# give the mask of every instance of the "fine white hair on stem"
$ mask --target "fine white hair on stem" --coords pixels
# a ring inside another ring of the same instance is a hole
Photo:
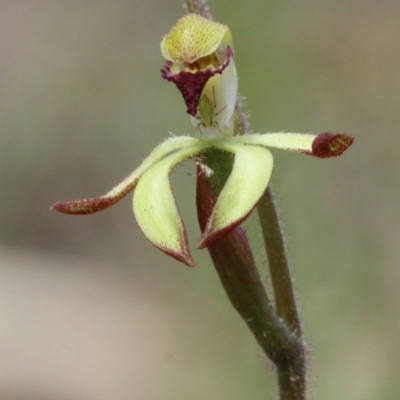
[[[195,13],[200,15],[208,19],[213,19],[212,16],[211,12],[206,0],[182,0],[183,5],[186,10],[190,13]]]

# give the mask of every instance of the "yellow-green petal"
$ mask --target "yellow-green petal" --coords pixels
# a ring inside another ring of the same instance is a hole
[[[224,36],[229,30],[227,26],[217,22],[209,20],[196,14],[189,14],[181,18],[166,36],[162,39],[161,46],[161,51],[165,59],[178,63],[191,63],[196,60],[212,53],[216,50],[222,41],[231,41],[229,32],[224,39]]]
[[[198,141],[197,139],[183,136],[170,138],[166,140],[159,145],[151,152],[137,168],[110,191],[101,197],[95,197],[76,200],[63,201],[55,203],[51,208],[59,212],[67,214],[84,215],[94,213],[105,209],[113,205],[119,201],[134,189],[139,179],[144,172],[155,163],[170,153],[180,149],[195,145]]]
[[[352,145],[354,138],[344,133],[339,133],[323,132],[316,135],[311,134],[289,133],[252,134],[235,137],[233,140],[237,143],[244,143],[269,147],[273,147],[305,154],[320,158],[326,158],[337,157],[341,155]]]
[[[203,150],[204,146],[200,145],[196,145],[183,149],[179,150],[174,153],[167,156],[155,164],[145,172],[139,181],[134,193],[133,204],[133,209],[138,223],[145,236],[157,247],[164,252],[189,266],[195,265],[189,251],[186,233],[185,229],[177,208],[170,184],[169,175],[174,167],[186,159],[198,153]]]
[[[272,173],[273,165],[273,160],[272,155],[269,150],[262,147],[249,145],[235,144],[232,139],[217,146],[221,149],[235,154],[233,169],[226,183],[219,196],[211,216],[208,221],[197,248],[203,248],[224,235],[241,223],[251,212],[254,208],[267,187]]]
[[[192,137],[186,136],[178,136],[176,137],[172,137],[165,140],[153,149],[150,154],[146,157],[136,170],[135,170],[120,183],[105,195],[103,197],[113,196],[122,191],[128,185],[132,182],[134,182],[150,167],[155,163],[167,155],[172,152],[192,146],[197,144],[198,140]]]
[[[297,152],[304,152],[312,150],[312,144],[317,135],[313,134],[287,133],[269,133],[267,134],[254,134],[238,136],[233,139],[237,142],[249,144],[258,145],[269,147],[274,147],[286,150]]]

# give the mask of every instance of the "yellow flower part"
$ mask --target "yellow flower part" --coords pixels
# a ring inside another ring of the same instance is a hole
[[[179,20],[167,35],[162,39],[161,50],[167,61],[161,70],[161,74],[163,78],[175,84],[182,95],[187,108],[187,112],[191,117],[191,122],[196,128],[196,134],[205,138],[214,138],[224,134],[233,134],[233,115],[235,107],[237,92],[237,76],[231,35],[229,29],[226,25],[209,20],[196,14],[188,14]]]
[[[208,20],[196,14],[188,14],[179,21],[162,41],[161,48],[166,61],[161,71],[162,78],[174,83],[181,93],[196,131],[196,137],[174,136],[164,141],[155,148],[136,169],[111,190],[102,196],[57,202],[51,208],[65,214],[91,214],[112,206],[136,188],[133,201],[133,210],[139,225],[146,237],[160,250],[189,266],[193,266],[194,262],[189,250],[187,234],[176,204],[170,183],[170,175],[173,169],[188,159],[194,159],[203,166],[198,173],[215,173],[208,164],[207,156],[211,150],[216,154],[229,153],[234,157],[232,169],[207,221],[197,248],[204,248],[222,238],[245,220],[256,206],[269,183],[273,167],[273,158],[269,146],[321,158],[338,157],[352,145],[354,138],[342,133],[323,132],[319,134],[278,133],[234,135],[234,114],[237,91],[237,75],[230,31],[225,25]]]
[[[161,51],[165,59],[178,63],[191,63],[216,51],[220,44],[231,45],[231,42],[229,29],[226,25],[212,21],[195,14],[188,14],[179,20],[167,35],[163,39],[161,43]]]

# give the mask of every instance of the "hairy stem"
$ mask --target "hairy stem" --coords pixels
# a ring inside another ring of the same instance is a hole
[[[182,0],[183,5],[186,10],[190,13],[195,13],[200,15],[208,19],[212,19],[212,15],[209,7],[206,0]]]
[[[209,246],[208,249],[222,284],[233,306],[241,316],[265,353],[274,363],[277,368],[280,400],[304,400],[306,388],[305,373],[305,353],[291,280],[282,235],[271,188],[268,188],[260,201],[258,208],[270,269],[271,277],[274,290],[276,310],[267,296],[254,260],[245,232],[239,227],[215,243]],[[216,176],[209,179],[198,165],[197,192],[197,209],[200,226],[203,231],[221,189],[229,173],[229,163],[224,163],[219,156],[219,168],[211,168]],[[245,134],[249,132],[248,116],[243,111],[242,98],[238,95],[236,103],[235,122],[235,134]],[[206,0],[183,0],[183,5],[188,12],[199,14],[208,19],[213,19]],[[204,162],[214,162],[213,157]]]
[[[246,235],[241,227],[237,227],[231,232],[207,247],[221,282],[233,306],[241,316],[265,353],[273,362],[277,368],[280,396],[280,400],[304,400],[305,390],[305,367],[304,348],[301,339],[291,331],[284,321],[277,313],[266,292],[261,279]],[[224,153],[217,150],[209,150],[198,164],[197,179],[197,209],[200,226],[203,232],[219,194],[231,172],[232,162],[232,156],[228,153]],[[201,164],[205,164],[214,171],[213,175],[207,177]]]
[[[291,331],[295,333],[300,339],[301,335],[301,327],[298,315],[293,288],[283,237],[274,199],[271,183],[260,200],[257,208],[263,236],[265,248],[268,256],[270,273],[275,297],[275,303],[278,315],[283,319]]]
[[[241,227],[237,227],[230,233],[208,247],[208,249],[221,282],[232,304],[252,332],[260,346],[277,367],[280,395],[280,400],[304,400],[305,387],[304,372],[305,365],[303,344],[297,336],[291,333],[287,326],[277,314],[265,291],[246,235]],[[198,168],[197,189],[197,204],[198,216],[201,229],[204,230],[207,220],[210,216],[217,197],[211,184],[199,166]]]

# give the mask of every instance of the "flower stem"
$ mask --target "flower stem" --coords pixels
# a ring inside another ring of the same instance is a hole
[[[245,321],[253,333],[261,347],[278,367],[283,366],[286,374],[290,374],[289,367],[294,356],[300,351],[302,344],[289,330],[285,324],[278,316],[265,291],[261,278],[257,269],[251,249],[245,233],[241,227],[237,227],[230,233],[208,247],[212,259],[218,274],[232,304]],[[197,177],[197,206],[200,228],[204,230],[208,219],[211,214],[216,198],[212,185],[202,170],[198,166]]]
[[[257,208],[264,241],[265,248],[268,256],[270,273],[275,297],[275,304],[278,314],[285,322],[291,331],[301,338],[301,327],[298,315],[290,273],[282,233],[274,199],[272,188],[270,184],[260,200]]]
[[[221,282],[233,306],[241,316],[255,337],[260,346],[266,354],[273,362],[277,368],[281,400],[305,400],[305,373],[304,350],[302,342],[296,335],[292,334],[284,322],[277,314],[266,293],[256,266],[252,252],[246,235],[241,227],[237,227],[230,233],[208,247],[208,249]],[[197,187],[197,204],[198,216],[201,229],[205,229],[206,223],[211,213],[217,197],[209,180],[198,166]]]
[[[271,187],[269,187],[261,198],[258,209],[267,254],[269,261],[271,277],[274,290],[276,311],[268,297],[255,264],[254,258],[245,233],[241,227],[235,228],[232,232],[208,247],[209,252],[222,284],[233,306],[241,316],[265,353],[273,362],[277,368],[280,400],[304,400],[306,388],[305,371],[305,353],[292,285],[281,230]],[[197,173],[197,208],[200,227],[203,232],[220,191],[229,175],[229,162],[223,161],[224,155],[219,154],[218,168],[210,168],[215,172],[211,178],[207,177],[198,164]],[[235,118],[235,134],[245,134],[249,132],[248,116],[243,112],[241,97],[237,96]],[[199,14],[208,19],[213,19],[206,0],[183,0],[183,5],[188,12]],[[201,161],[216,163],[212,156]]]
[[[208,19],[213,19],[212,16],[211,12],[206,0],[182,0],[183,5],[186,10],[190,13],[193,13],[198,14]]]

